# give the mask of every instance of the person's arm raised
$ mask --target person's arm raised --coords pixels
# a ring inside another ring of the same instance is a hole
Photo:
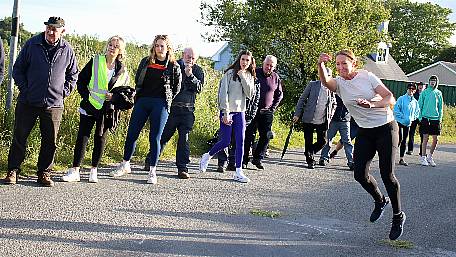
[[[318,61],[317,62],[318,72],[320,80],[325,87],[334,92],[336,91],[337,85],[336,80],[330,76],[328,74],[325,65],[325,63],[331,60],[331,56],[325,53],[322,53],[319,57]]]

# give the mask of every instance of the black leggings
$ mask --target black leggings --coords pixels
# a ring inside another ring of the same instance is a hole
[[[94,125],[96,125],[94,136],[94,147],[92,153],[92,167],[96,167],[99,165],[106,143],[107,129],[102,128],[101,120],[97,120],[94,116],[89,116],[80,114],[80,120],[77,138],[74,151],[73,167],[80,167],[85,155],[86,149],[90,135]]]
[[[379,159],[379,166],[381,177],[391,201],[393,212],[397,214],[401,211],[400,194],[400,185],[394,173],[395,165],[395,158],[398,146],[398,126],[395,120],[389,123],[376,128],[360,128],[354,146],[354,177],[373,198],[377,202],[381,202],[383,196],[374,177],[369,174],[370,168],[370,164],[376,153],[378,153]]]
[[[399,139],[400,153],[400,157],[404,157],[405,152],[406,150],[407,138],[409,134],[409,127],[405,126],[400,123],[398,123],[399,129]]]

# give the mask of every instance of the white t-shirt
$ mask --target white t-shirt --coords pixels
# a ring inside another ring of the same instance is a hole
[[[336,93],[340,96],[352,117],[354,118],[358,125],[362,128],[372,128],[381,126],[394,120],[393,112],[389,106],[381,108],[367,108],[357,105],[357,99],[365,99],[375,101],[382,98],[374,91],[376,87],[383,84],[379,78],[372,73],[365,70],[358,70],[357,76],[350,80],[346,80],[338,75],[335,79],[337,83]]]

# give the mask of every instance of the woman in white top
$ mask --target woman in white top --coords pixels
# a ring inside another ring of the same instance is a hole
[[[357,69],[357,58],[351,50],[342,50],[336,54],[336,68],[339,74],[335,79],[326,74],[325,63],[331,60],[331,56],[325,53],[321,54],[318,60],[318,70],[320,79],[325,86],[339,95],[352,116],[360,126],[354,147],[354,177],[375,200],[375,207],[370,217],[370,221],[374,222],[382,216],[384,209],[388,204],[390,200],[382,194],[374,177],[369,174],[370,163],[378,152],[380,173],[392,205],[393,211],[393,220],[389,238],[394,240],[401,236],[405,219],[405,213],[401,211],[400,192],[400,185],[394,173],[396,152],[398,148],[398,126],[395,120],[390,106],[396,102],[390,90],[382,83],[380,79],[370,72]]]

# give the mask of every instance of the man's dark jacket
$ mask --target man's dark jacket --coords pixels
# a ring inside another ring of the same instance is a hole
[[[44,43],[44,32],[29,39],[22,48],[14,65],[12,74],[19,91],[18,101],[22,103],[37,107],[45,107],[49,108],[56,107],[63,107],[63,101],[65,97],[69,96],[76,84],[78,73],[77,63],[74,51],[67,41],[62,38],[59,40],[56,51],[52,60],[48,60]]]

